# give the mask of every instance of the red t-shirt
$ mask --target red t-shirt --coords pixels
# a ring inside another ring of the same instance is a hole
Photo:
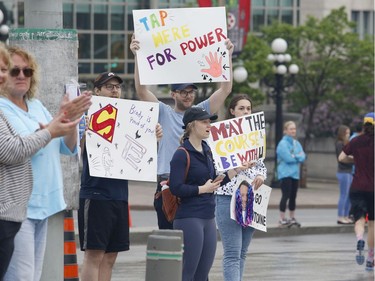
[[[343,151],[348,155],[352,155],[354,158],[355,168],[355,172],[350,190],[354,190],[370,192],[374,192],[374,135],[363,134],[351,140],[348,144],[343,147]]]

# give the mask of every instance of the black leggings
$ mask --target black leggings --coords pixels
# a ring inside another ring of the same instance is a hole
[[[298,186],[299,181],[295,179],[288,177],[289,178],[285,178],[281,179],[281,187],[282,195],[279,207],[280,212],[285,212],[287,203],[288,201],[288,209],[293,212],[296,208],[296,201]]]
[[[5,274],[8,268],[14,249],[14,241],[15,237],[21,226],[21,222],[14,222],[10,221],[0,220],[0,281],[2,281]]]
[[[209,273],[214,261],[216,251],[217,237],[217,233],[215,219],[185,218],[180,219],[174,219],[174,229],[178,229],[183,231],[184,246],[183,261],[183,268],[182,281],[207,281]]]

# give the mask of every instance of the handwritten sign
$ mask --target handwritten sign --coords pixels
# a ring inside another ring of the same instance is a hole
[[[242,162],[251,162],[261,158],[265,159],[266,147],[266,142],[265,123],[264,112],[260,112],[251,115],[230,119],[214,123],[212,123],[211,131],[209,139],[207,140],[211,148],[215,162],[218,171],[224,171],[241,166]]]
[[[160,84],[217,82],[230,80],[229,55],[224,43],[227,36],[225,7],[216,7],[214,8],[196,8],[162,9],[133,10],[133,16],[135,31],[135,38],[140,41],[140,50],[137,51],[137,57],[141,84]]]
[[[258,190],[254,190],[253,211],[253,215],[252,220],[250,226],[261,231],[267,232],[267,211],[270,197],[272,188],[264,184],[258,188]],[[232,196],[231,201],[230,215],[231,219],[236,220],[235,209],[236,200],[235,196],[236,192],[234,191]],[[238,189],[240,185],[244,181],[250,183],[252,182],[247,176],[241,175],[237,177],[236,185]]]
[[[145,181],[156,181],[157,155],[157,143],[155,133],[159,108],[157,103],[145,102],[104,97],[92,96],[92,105],[88,112],[88,129],[86,133],[86,144],[90,174],[90,176]]]

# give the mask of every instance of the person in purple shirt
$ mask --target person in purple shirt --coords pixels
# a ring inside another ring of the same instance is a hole
[[[364,237],[366,221],[366,214],[368,217],[368,231],[367,235],[368,251],[366,266],[366,270],[373,270],[374,266],[374,132],[375,116],[374,111],[365,115],[364,120],[363,133],[350,141],[349,143],[344,146],[338,158],[339,161],[345,163],[354,163],[356,168],[351,186],[349,195],[352,207],[351,212],[353,214],[355,223],[354,229],[357,240],[356,249],[357,249],[356,262],[360,265],[364,263],[364,250],[365,244]]]

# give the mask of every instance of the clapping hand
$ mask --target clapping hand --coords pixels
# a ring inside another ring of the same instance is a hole
[[[62,101],[60,105],[59,114],[63,113],[66,119],[66,121],[73,121],[82,117],[83,114],[88,110],[92,103],[91,101],[92,93],[91,91],[84,91],[81,95],[76,98],[72,100],[69,100],[68,94],[65,94]]]

